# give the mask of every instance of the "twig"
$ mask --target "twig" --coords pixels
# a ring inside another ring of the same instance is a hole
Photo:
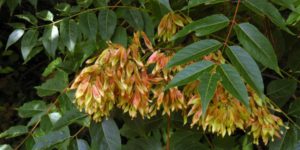
[[[44,27],[51,25],[57,24],[58,23],[66,19],[70,19],[80,15],[83,14],[90,12],[96,11],[108,8],[124,8],[137,9],[144,10],[141,8],[130,6],[101,6],[103,7],[98,7],[90,9],[85,10],[70,16],[66,17],[63,18],[58,20],[51,23],[38,26],[27,28],[23,28],[24,30],[35,29],[36,29]]]
[[[236,18],[240,3],[240,0],[238,0],[237,5],[235,10],[234,15],[232,19],[231,24],[229,28],[229,30],[225,40],[224,43],[222,50],[222,53],[224,51],[225,47],[226,47],[230,37],[233,27],[236,23]]]
[[[268,97],[268,101],[269,101],[271,105],[275,106],[279,111],[281,113],[292,123],[293,123],[296,128],[300,130],[300,126],[289,117],[279,106],[270,99]]]
[[[300,85],[300,80],[299,80],[295,77],[284,70],[282,69],[279,70],[284,73],[284,74],[298,82]]]
[[[204,137],[209,145],[210,145],[211,149],[214,149],[214,146],[213,145],[205,133],[204,134],[203,133]]]
[[[83,125],[75,134],[71,136],[71,139],[77,137],[78,134],[82,132],[85,128]]]
[[[14,150],[18,150],[24,143],[33,133],[38,126],[41,121],[41,119],[39,119],[35,124],[28,134],[27,135],[14,149]],[[55,106],[58,101],[58,99],[56,99],[53,103],[53,105],[50,105],[47,110],[46,113],[47,114],[48,114],[53,106]]]

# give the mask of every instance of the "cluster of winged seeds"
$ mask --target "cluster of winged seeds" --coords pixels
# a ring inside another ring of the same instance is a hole
[[[202,113],[201,99],[197,88],[200,83],[197,81],[192,82],[181,88],[175,87],[165,91],[164,88],[177,72],[181,71],[184,66],[177,66],[170,69],[164,68],[175,52],[169,51],[155,50],[144,32],[138,32],[134,34],[131,45],[127,48],[117,44],[108,43],[109,46],[98,56],[87,61],[90,65],[84,68],[72,84],[71,89],[76,89],[76,103],[79,109],[84,111],[91,116],[93,120],[99,121],[103,118],[109,117],[110,111],[116,107],[122,109],[124,113],[128,113],[133,118],[138,115],[149,118],[157,114],[157,110],[162,110],[162,113],[169,115],[175,111],[181,111],[185,121],[191,118],[190,122],[192,127],[196,125],[203,128],[203,130],[225,136],[226,134],[230,135],[238,129],[246,131],[254,137],[254,143],[258,144],[259,137],[267,145],[269,138],[280,137],[280,127],[284,126],[282,120],[271,113],[261,98],[248,86],[248,91],[250,98],[250,111],[234,97],[224,89],[221,83],[218,83],[216,91],[210,104],[209,104],[205,114]],[[168,13],[162,20],[159,26],[158,36],[164,41],[168,41],[177,31],[187,23],[189,19],[174,13]],[[216,52],[202,58],[210,61],[220,64],[225,62],[221,52]]]

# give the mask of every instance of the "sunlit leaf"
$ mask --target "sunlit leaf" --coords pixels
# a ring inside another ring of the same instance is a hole
[[[37,44],[38,32],[37,30],[28,30],[24,35],[21,41],[21,50],[23,58],[25,61],[29,58],[28,57],[32,50],[35,46]]]
[[[58,45],[59,33],[57,26],[53,25],[52,26],[45,28],[44,33],[42,38],[42,42],[45,49],[49,56],[53,57],[54,59],[56,51]]]
[[[22,29],[15,29],[9,36],[7,42],[5,49],[6,49],[10,46],[18,41],[23,35],[24,34],[24,30]]]
[[[77,38],[79,33],[78,28],[78,26],[74,20],[67,20],[69,19],[62,21],[60,25],[60,35],[62,40],[64,44],[67,48],[69,51],[73,53],[76,45]]]
[[[83,113],[76,109],[74,109],[69,111],[68,111],[64,113],[60,119],[54,124],[53,129],[53,130],[57,130],[61,128],[71,124],[78,120],[79,119],[80,119],[86,116],[87,115]]]

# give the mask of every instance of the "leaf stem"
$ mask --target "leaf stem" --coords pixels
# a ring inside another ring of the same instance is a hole
[[[170,115],[167,115],[167,137],[166,150],[170,150],[170,134],[171,122]]]
[[[234,15],[231,22],[228,33],[224,42],[224,47],[223,45],[222,52],[223,52],[225,48],[226,47],[230,37],[233,27],[236,23],[236,18],[240,3],[241,0],[238,0],[237,5],[235,10]]]

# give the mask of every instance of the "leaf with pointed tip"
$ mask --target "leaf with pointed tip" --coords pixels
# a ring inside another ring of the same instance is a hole
[[[183,64],[189,61],[194,60],[208,54],[217,50],[221,47],[222,44],[218,41],[211,39],[207,39],[205,40],[201,40],[197,42],[191,44],[183,48],[176,53],[171,59],[168,63],[166,67],[169,68],[170,68],[177,65]]]
[[[98,23],[96,15],[93,13],[86,13],[79,16],[79,27],[81,31],[84,35],[86,37],[88,37],[88,39],[96,41],[94,40],[96,40],[96,36],[98,29]]]
[[[1,144],[0,146],[0,150],[13,150],[13,149],[10,145],[6,144]]]
[[[47,134],[42,136],[36,137],[35,142],[36,142],[33,147],[33,150],[49,149],[50,147],[54,145],[62,142],[66,140],[70,137],[69,129],[67,128],[63,129],[65,130],[60,130],[47,133]]]
[[[144,24],[143,17],[140,11],[135,9],[124,9],[123,12],[123,17],[129,24],[130,25],[137,30],[143,30],[144,28]]]
[[[60,25],[60,35],[62,40],[64,44],[71,53],[73,53],[75,48],[78,35],[78,27],[75,21],[73,20],[67,20],[69,19],[62,21]]]
[[[8,7],[10,11],[10,15],[12,15],[15,9],[19,4],[20,6],[21,0],[6,0],[6,4]]]
[[[38,34],[37,30],[30,30],[26,32],[23,37],[21,41],[21,50],[23,58],[26,61],[27,60],[30,53],[35,46],[37,42],[38,36]]]
[[[102,124],[101,122],[103,136],[101,138],[101,143],[102,143],[100,147],[102,147],[99,149],[116,150],[121,150],[121,140],[120,133],[119,129],[117,125],[113,119],[109,119],[107,120],[103,120]]]
[[[279,80],[274,80],[269,83],[267,87],[267,95],[273,100],[274,100],[276,104],[280,106],[284,106],[292,95],[296,92],[297,87],[297,83],[295,80],[291,79],[277,79]]]
[[[65,114],[63,114],[61,118],[53,125],[53,130],[57,130],[69,125],[82,118],[86,116],[87,115],[81,112],[76,109],[72,109],[72,110],[65,112]]]
[[[264,86],[262,77],[258,66],[254,60],[252,58],[244,49],[239,46],[231,46],[226,49],[226,53],[230,60],[233,65],[234,65],[241,75],[245,80],[257,93],[260,97],[262,97],[264,93]]]
[[[227,91],[235,97],[242,103],[250,110],[249,106],[249,102],[248,93],[245,84],[244,84],[242,79],[239,74],[235,69],[235,68],[228,64],[221,64],[218,68],[218,72],[219,72],[221,76],[221,80],[222,84]]]
[[[20,19],[24,20],[32,24],[32,25],[36,25],[38,22],[38,21],[35,16],[30,13],[23,13],[25,14],[14,15]]]
[[[246,51],[255,59],[263,65],[269,68],[274,70],[278,73],[280,74],[280,70],[277,63],[277,58],[271,43],[270,42],[255,26],[249,23],[243,23],[236,25],[234,28],[237,35],[238,39],[243,46]]]
[[[6,139],[16,137],[24,134],[28,132],[28,130],[27,126],[19,125],[11,127],[9,129],[1,133],[0,134],[0,138],[4,138],[5,137]]]
[[[44,33],[42,38],[42,42],[44,47],[45,48],[47,53],[53,58],[55,57],[55,53],[58,46],[59,31],[58,30],[57,26],[53,25],[52,26],[45,28]]]
[[[183,10],[185,10],[199,5],[203,4],[207,5],[220,3],[223,2],[230,1],[228,0],[189,0],[188,3],[189,4],[182,9]]]
[[[203,72],[208,70],[212,68],[214,65],[212,62],[203,60],[205,61],[200,61],[190,65],[186,67],[175,75],[175,76],[169,83],[166,87],[165,89],[167,90],[168,89],[176,86],[180,86],[188,83],[189,82],[196,80]]]
[[[23,36],[24,32],[24,30],[22,29],[15,29],[9,36],[6,46],[5,50],[6,48],[6,51],[8,47],[15,43]]]
[[[125,28],[121,27],[117,27],[115,32],[112,38],[112,41],[113,43],[117,43],[123,45],[125,47],[127,47],[127,33]]]
[[[209,72],[204,72],[199,79],[200,82],[198,90],[200,94],[201,98],[202,110],[202,116],[205,116],[205,114],[209,104],[213,97],[217,86],[217,84],[220,78],[218,74],[217,73],[213,74]]]
[[[267,17],[276,25],[282,29],[286,31],[291,34],[295,34],[288,29],[286,25],[285,20],[281,15],[277,8],[271,3],[266,0],[246,0],[242,2],[244,3],[243,4],[251,10],[259,15],[262,15]]]
[[[58,70],[54,77],[50,79],[49,79],[41,85],[34,88],[38,89],[37,90],[37,94],[42,97],[43,96],[48,96],[53,94],[57,92],[62,92],[68,85],[68,74],[65,72],[61,70]]]
[[[90,148],[88,144],[85,140],[81,139],[76,139],[76,144],[77,142],[76,146],[77,144],[77,150],[89,150]]]
[[[91,146],[91,150],[105,149],[108,150],[120,150],[121,148],[121,141],[120,132],[117,125],[116,124],[113,119],[109,119],[107,120],[103,120],[101,124],[92,122],[90,129],[91,141],[92,139]]]
[[[160,4],[161,4],[165,7],[170,11],[172,11],[172,9],[170,5],[169,0],[159,0]]]
[[[299,143],[299,133],[298,128],[297,128],[293,125],[289,124],[290,129],[288,129],[288,130],[284,128],[282,129],[283,131],[281,138],[279,138],[275,139],[275,141],[270,143],[269,146],[269,150],[296,150],[300,147],[297,148],[297,144]]]
[[[293,11],[295,10],[295,8],[294,4],[293,4],[295,0],[270,0],[274,3],[280,5],[286,8],[288,8]]]
[[[35,101],[31,101],[24,104],[16,110],[18,110],[18,115],[22,118],[29,118],[34,116],[38,114],[42,114],[42,113],[46,112],[47,108],[46,103],[43,101],[33,100]]]
[[[53,21],[54,15],[52,14],[53,13],[47,10],[45,10],[43,11],[37,12],[36,15],[39,19],[41,19],[45,21]]]
[[[107,41],[111,39],[112,35],[114,34],[117,23],[117,17],[113,10],[102,10],[100,11],[99,12],[98,17],[99,27],[100,35],[102,38],[102,39]]]
[[[185,36],[190,33],[196,31],[196,36],[203,36],[208,35],[212,33],[222,29],[229,25],[229,19],[225,16],[222,14],[216,14],[194,21],[187,25],[182,29],[175,34],[172,38],[172,40],[178,39],[179,38]]]

